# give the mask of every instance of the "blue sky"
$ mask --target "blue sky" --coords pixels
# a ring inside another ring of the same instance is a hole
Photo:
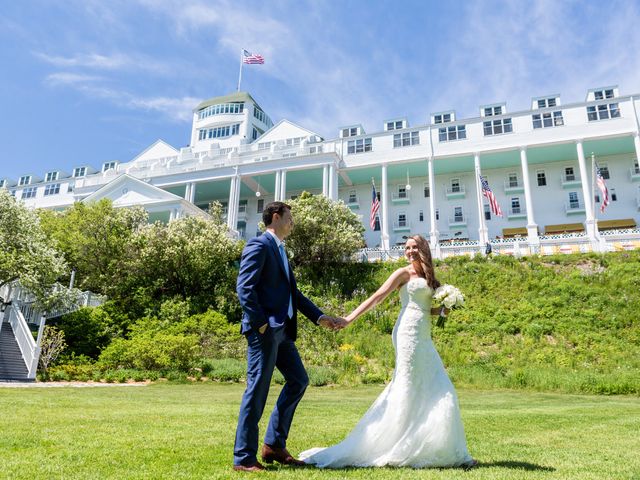
[[[192,110],[200,100],[235,91],[241,47],[263,55],[267,64],[244,67],[242,89],[250,92],[275,121],[286,118],[331,139],[342,125],[361,123],[367,131],[379,131],[385,118],[407,117],[411,125],[425,124],[431,112],[455,109],[459,118],[478,116],[478,105],[506,101],[509,111],[529,108],[531,97],[560,92],[564,104],[584,100],[588,88],[618,84],[622,94],[640,93],[640,2],[636,1],[431,1],[327,1],[99,0],[31,0],[18,2],[3,0],[0,12],[0,139],[3,150],[0,162],[0,178],[32,173],[42,176],[47,170],[58,169],[69,172],[74,166],[88,164],[98,168],[106,160],[128,161],[159,137],[178,148],[188,145]]]

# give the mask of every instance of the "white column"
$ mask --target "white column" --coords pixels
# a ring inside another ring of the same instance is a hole
[[[640,135],[637,131],[633,136],[634,138],[634,142],[636,155],[636,159],[640,162]]]
[[[480,180],[481,171],[480,164],[480,158],[478,153],[474,153],[475,178],[477,203],[479,224],[479,242],[483,245],[488,243],[488,233],[485,221],[484,212],[484,204],[482,198],[482,190]]]
[[[194,203],[195,197],[196,183],[191,182],[193,183],[188,184],[188,196],[186,196],[186,201],[187,199],[190,203]]]
[[[322,187],[323,195],[326,197],[330,196],[329,195],[329,165],[324,165],[323,168],[323,174]]]
[[[238,199],[240,178],[237,175],[231,178],[230,186],[229,199],[227,210],[227,225],[231,230],[236,231],[237,229],[237,215],[239,203],[239,197]]]
[[[587,169],[585,160],[582,140],[578,140],[576,143],[578,158],[581,181],[586,217],[586,228],[588,237],[594,241],[596,240],[595,222],[593,208],[593,198],[589,183],[591,179]]]
[[[171,209],[169,213],[170,213],[170,217],[169,220],[170,222],[174,220],[175,220],[175,209]]]
[[[338,175],[336,166],[330,163],[328,172],[329,176],[328,189],[328,197],[332,200],[337,200],[338,187],[338,180],[337,175]]]
[[[287,197],[286,196],[286,177],[287,171],[282,169],[280,177],[280,199],[281,201],[285,201]]]
[[[527,225],[528,239],[529,243],[539,244],[537,225],[535,222],[532,199],[531,194],[529,174],[528,168],[527,151],[526,147],[520,147],[520,155],[524,189],[525,197],[525,206],[527,214]]]
[[[435,181],[433,161],[433,157],[428,157],[428,174],[429,196],[430,222],[431,227],[430,230],[430,243],[437,253],[438,258],[439,256],[439,232],[437,227],[435,197]]]
[[[274,196],[274,201],[280,201],[280,172],[278,169],[275,173],[275,177]]]
[[[387,198],[388,197],[387,174],[387,164],[382,164],[381,195],[381,207],[382,213],[381,218],[382,222],[381,229],[382,229],[381,236],[381,247],[384,251],[388,251],[390,246],[389,243],[389,230]]]

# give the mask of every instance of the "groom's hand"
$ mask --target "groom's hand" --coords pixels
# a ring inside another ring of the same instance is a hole
[[[336,328],[336,323],[334,318],[327,315],[322,315],[318,320],[318,324],[328,329],[332,330],[336,330],[339,328]]]

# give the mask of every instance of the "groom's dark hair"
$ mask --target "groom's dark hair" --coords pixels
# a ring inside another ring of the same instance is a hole
[[[268,204],[265,208],[262,215],[263,222],[265,226],[269,226],[272,222],[274,213],[278,213],[281,217],[285,212],[287,210],[291,210],[291,206],[280,201],[276,201]]]

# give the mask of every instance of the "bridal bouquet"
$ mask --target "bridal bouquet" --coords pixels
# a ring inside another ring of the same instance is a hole
[[[445,319],[445,308],[450,309],[461,307],[464,305],[464,297],[459,289],[451,285],[446,284],[437,288],[433,296],[436,305],[441,307],[439,316],[436,322],[436,326],[440,327],[444,327]]]

